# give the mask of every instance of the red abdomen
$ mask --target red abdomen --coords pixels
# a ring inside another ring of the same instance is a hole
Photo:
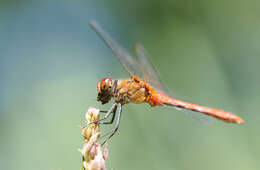
[[[175,99],[168,96],[163,93],[159,92],[155,93],[157,94],[153,94],[148,102],[153,106],[171,106],[175,107],[189,110],[202,113],[207,115],[212,116],[216,118],[227,122],[236,123],[240,124],[244,122],[244,120],[234,114],[233,113],[224,111],[225,110],[216,109],[195,104]]]

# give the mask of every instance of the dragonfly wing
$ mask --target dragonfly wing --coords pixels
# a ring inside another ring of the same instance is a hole
[[[136,59],[137,58],[132,57],[128,52],[118,45],[118,43],[113,40],[108,33],[106,33],[103,29],[95,20],[89,22],[90,25],[101,38],[109,48],[111,48],[112,51],[117,58],[129,74],[132,76],[134,75],[139,76],[141,75],[140,66]]]
[[[209,124],[213,122],[214,122],[215,119],[213,117],[203,114],[202,113],[189,110],[177,108],[175,109],[183,111],[186,115],[187,115],[196,121],[197,121],[202,124]]]
[[[153,65],[149,59],[149,55],[146,49],[140,44],[135,44],[134,47],[134,49],[137,55],[137,60],[140,65],[141,67],[142,65],[141,73],[142,71],[142,76],[146,82],[152,85],[157,90],[161,91],[168,94],[169,96],[169,92],[167,89],[163,84],[158,73]]]
[[[163,84],[158,73],[155,68],[151,62],[148,57],[149,55],[146,49],[140,44],[135,44],[134,47],[134,49],[137,55],[137,60],[140,65],[143,66],[141,70],[142,76],[146,82],[147,82],[157,89],[158,90],[162,92],[163,92],[169,96],[171,96],[170,92],[167,89]],[[187,115],[197,121],[203,124],[213,122],[214,118],[211,117],[207,115],[205,115],[201,113],[185,109],[177,108],[179,107],[173,107],[175,108],[182,111]]]

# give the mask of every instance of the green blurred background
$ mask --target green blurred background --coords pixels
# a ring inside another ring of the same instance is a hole
[[[124,47],[130,51],[134,42],[141,42],[151,54],[151,60],[159,71],[162,79],[177,98],[195,103],[224,109],[236,113],[245,120],[245,124],[241,125],[228,124],[218,120],[209,125],[201,125],[178,110],[163,108],[151,108],[147,105],[129,105],[124,107],[119,131],[112,139],[109,145],[109,156],[106,164],[108,169],[125,170],[142,169],[209,170],[253,170],[260,169],[259,101],[260,97],[259,87],[260,61],[260,2],[253,0],[210,0],[170,0],[166,1],[144,0],[121,1],[67,0],[9,1],[0,1],[0,94],[0,169],[7,170],[15,169],[24,170],[63,170],[80,169],[81,157],[77,150],[82,144],[81,131],[78,125],[83,125],[85,113],[90,105],[106,110],[111,104],[104,106],[96,102],[96,82],[104,77],[123,78],[128,76],[111,52],[88,25],[89,19],[95,19]],[[101,129],[106,131],[113,127],[108,126]]]

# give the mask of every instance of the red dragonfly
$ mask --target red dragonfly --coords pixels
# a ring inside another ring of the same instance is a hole
[[[166,89],[161,82],[158,75],[149,59],[147,58],[148,54],[144,47],[137,43],[134,47],[137,57],[133,57],[116,43],[102,28],[96,21],[90,21],[90,25],[103,40],[106,44],[112,51],[117,58],[129,74],[130,74],[131,78],[126,79],[122,80],[116,80],[107,77],[102,79],[97,85],[98,95],[97,100],[104,104],[108,103],[113,97],[115,101],[111,108],[107,111],[104,117],[96,121],[91,123],[99,122],[105,124],[112,124],[114,120],[117,108],[118,110],[118,115],[116,123],[115,128],[106,134],[104,135],[110,135],[107,140],[111,138],[118,129],[123,105],[130,103],[140,104],[141,103],[148,103],[152,106],[171,106],[178,109],[188,110],[190,112],[197,112],[228,122],[240,124],[244,122],[241,118],[230,112],[227,112],[222,110],[190,103],[173,98]],[[108,118],[112,114],[113,114],[112,118],[110,122],[101,122]]]

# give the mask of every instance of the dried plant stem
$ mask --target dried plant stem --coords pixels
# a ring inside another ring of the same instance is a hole
[[[78,150],[81,152],[82,156],[82,170],[106,170],[105,165],[105,160],[107,159],[108,153],[107,146],[105,146],[103,153],[102,150],[102,145],[97,143],[98,138],[99,140],[100,135],[99,122],[88,125],[89,123],[99,119],[100,117],[99,110],[93,107],[90,107],[87,112],[85,116],[87,126],[83,127],[82,130],[82,135],[84,139],[83,148]]]

